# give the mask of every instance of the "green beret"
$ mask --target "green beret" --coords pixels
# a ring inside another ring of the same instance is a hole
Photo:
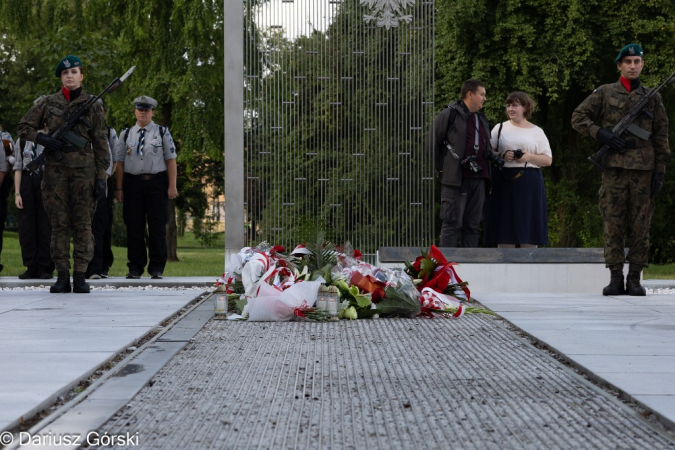
[[[637,44],[628,44],[622,48],[615,60],[615,64],[617,64],[621,61],[623,57],[630,56],[636,56],[643,57],[643,49]]]
[[[73,55],[68,55],[60,61],[55,69],[55,73],[56,77],[60,77],[62,71],[69,68],[74,67],[82,67],[82,63],[78,57]]]

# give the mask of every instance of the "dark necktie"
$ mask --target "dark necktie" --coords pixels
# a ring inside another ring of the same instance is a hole
[[[137,150],[137,154],[141,156],[143,156],[143,152],[145,136],[145,128],[141,128],[139,134],[139,141]]]

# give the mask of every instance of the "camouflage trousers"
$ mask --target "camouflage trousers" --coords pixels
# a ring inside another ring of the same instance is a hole
[[[94,248],[94,241],[91,229],[92,219],[96,205],[94,201],[95,167],[86,167],[72,168],[65,166],[45,166],[42,190],[44,205],[52,227],[52,232],[50,248],[52,259],[58,271],[65,271],[70,269],[70,240],[71,234],[73,239],[73,268],[75,272],[86,272],[89,263],[93,256]]]
[[[642,170],[633,170],[609,167],[604,170],[599,195],[599,205],[600,213],[604,221],[604,254],[607,267],[611,270],[622,270],[626,260],[629,264],[629,270],[641,271],[648,266],[649,256],[649,227],[654,208],[651,198],[650,200],[652,171]],[[625,239],[625,234],[629,235],[627,242],[629,249],[628,254],[624,255]]]

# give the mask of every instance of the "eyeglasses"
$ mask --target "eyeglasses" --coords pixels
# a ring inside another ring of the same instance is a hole
[[[512,103],[510,104],[506,104],[503,106],[507,109],[512,108],[516,108],[524,105],[522,105],[518,103]]]

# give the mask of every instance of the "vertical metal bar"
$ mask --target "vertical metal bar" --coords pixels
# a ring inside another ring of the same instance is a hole
[[[243,5],[241,0],[225,0],[224,5],[224,181],[225,203],[225,264],[229,261],[228,253],[237,253],[244,244],[243,164],[243,58]]]

